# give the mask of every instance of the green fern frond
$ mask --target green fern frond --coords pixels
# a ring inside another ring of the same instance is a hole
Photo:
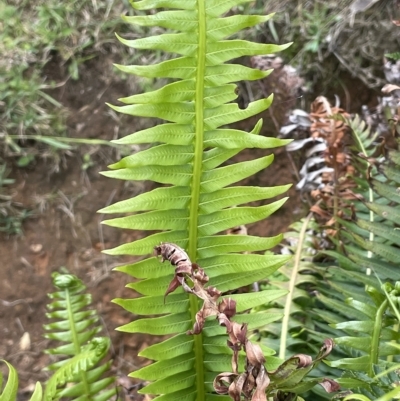
[[[349,127],[351,131],[353,142],[350,148],[353,149],[353,154],[354,156],[360,153],[365,157],[369,157],[373,155],[376,151],[377,147],[377,141],[379,137],[379,132],[372,133],[370,127],[357,115],[350,119],[343,119]],[[363,173],[360,169],[358,172]]]
[[[175,54],[177,58],[146,66],[116,66],[122,71],[145,78],[172,78],[172,82],[157,90],[120,99],[125,106],[111,106],[114,110],[134,116],[159,118],[167,122],[117,140],[121,144],[147,143],[155,146],[114,163],[104,175],[122,180],[149,180],[166,185],[103,209],[101,213],[128,213],[132,215],[105,221],[107,225],[128,229],[161,231],[134,242],[106,251],[109,255],[149,255],[160,242],[173,242],[186,250],[191,260],[199,264],[210,278],[210,284],[222,291],[233,291],[273,274],[290,256],[253,255],[240,252],[266,251],[278,244],[283,236],[264,238],[247,235],[225,235],[224,231],[236,226],[261,221],[278,209],[286,199],[260,206],[246,206],[249,202],[263,201],[284,193],[289,186],[269,188],[230,186],[267,168],[273,161],[272,155],[253,160],[234,163],[231,158],[246,148],[269,149],[284,145],[289,141],[259,136],[263,121],[258,122],[251,133],[224,127],[229,124],[254,116],[270,107],[273,97],[252,102],[243,110],[234,102],[237,96],[235,83],[242,80],[257,80],[270,73],[226,62],[237,57],[274,53],[285,49],[288,45],[279,46],[227,39],[242,29],[266,22],[272,16],[240,15],[220,17],[231,8],[249,0],[208,1],[144,0],[131,4],[138,10],[169,8],[150,14],[124,18],[127,22],[144,26],[158,26],[179,32],[132,40],[119,38],[122,43],[135,49],[159,50]],[[179,289],[164,302],[163,298],[174,271],[152,257],[117,269],[140,279],[129,285],[144,297],[133,300],[114,300],[132,313],[144,316],[150,314],[157,317],[143,317],[118,329],[123,331],[175,335],[165,342],[148,348],[141,354],[159,362],[132,374],[143,379],[153,381],[140,392],[160,395],[157,400],[213,400],[216,396],[213,392],[212,383],[216,375],[231,362],[229,354],[219,354],[225,331],[214,322],[207,322],[204,333],[191,337],[181,334],[192,326],[200,306],[198,300],[188,296]],[[244,310],[282,296],[282,290],[238,297],[238,310]],[[280,318],[280,313],[242,314],[237,318],[254,330]]]
[[[398,158],[399,152],[392,150],[385,161],[379,163],[378,171],[372,164],[369,168],[371,171],[370,178],[366,177],[364,183],[369,185],[368,192],[364,194],[365,202],[359,202],[356,207],[358,211],[356,221],[348,223],[342,222],[343,227],[347,228],[346,237],[353,245],[346,248],[349,259],[358,264],[365,266],[376,274],[382,279],[389,279],[398,280],[400,276],[397,269],[398,259],[398,248],[400,244],[400,236],[396,229],[400,222],[400,214],[398,210],[400,203],[400,196],[398,196],[398,187],[400,183],[400,166]],[[368,130],[357,130],[353,128],[353,133],[360,143],[365,142],[360,148],[365,149],[372,144],[376,137],[370,140],[366,134]],[[368,164],[367,159],[372,153],[363,150],[364,175]],[[357,249],[362,249],[368,252],[357,251]]]
[[[115,395],[115,390],[112,389],[104,393],[98,393],[111,383],[107,380],[101,383],[94,383],[90,382],[90,377],[85,375],[104,358],[110,346],[110,339],[103,337],[93,338],[93,339],[79,351],[80,353],[66,361],[53,375],[48,382],[44,394],[44,401],[51,401],[55,398],[68,397],[75,397],[72,399],[81,401],[89,399],[100,400],[108,400],[113,395]],[[71,382],[75,382],[82,379],[81,385],[67,388],[59,392],[56,388]],[[85,387],[89,384],[89,388]]]
[[[344,400],[356,400],[356,399],[368,401],[374,400],[377,401],[389,401],[397,398],[398,394],[400,394],[400,387],[398,386],[399,378],[398,372],[397,370],[399,366],[395,365],[391,370],[384,370],[378,366],[374,366],[374,375],[372,378],[362,373],[353,371],[348,371],[338,380],[344,388],[351,389],[356,389],[361,394],[352,394],[344,398]]]
[[[346,121],[353,133],[353,143],[349,149],[355,171],[354,179],[358,186],[354,191],[360,200],[352,199],[352,210],[356,218],[352,222],[350,214],[336,220],[340,229],[340,241],[335,240],[337,251],[323,250],[324,254],[333,257],[328,263],[315,263],[315,252],[310,254],[307,243],[316,243],[315,232],[309,231],[308,241],[306,236],[299,244],[300,263],[297,268],[279,271],[285,276],[283,281],[275,280],[280,289],[290,287],[292,293],[287,297],[289,314],[283,330],[279,324],[269,326],[265,332],[267,336],[266,344],[275,344],[269,340],[284,332],[287,337],[285,345],[295,352],[304,352],[305,347],[315,347],[321,338],[334,337],[336,346],[327,363],[330,367],[320,366],[312,373],[318,377],[345,372],[341,384],[374,399],[391,393],[389,387],[376,380],[376,391],[368,394],[361,391],[373,381],[377,366],[385,368],[400,361],[399,351],[395,344],[399,339],[397,314],[375,274],[382,280],[391,282],[388,286],[397,306],[397,290],[393,289],[394,281],[399,280],[398,259],[399,235],[396,229],[399,223],[396,190],[398,186],[396,161],[399,154],[394,151],[389,152],[390,161],[380,164],[379,170],[371,163],[377,151],[376,136],[358,117]],[[369,380],[345,381],[351,376],[364,376]],[[300,238],[301,225],[297,223],[293,238]],[[316,399],[317,387],[311,399]]]
[[[106,355],[110,346],[110,339],[103,337],[91,339],[90,343],[82,347],[81,352],[67,361],[63,366],[56,370],[48,382],[44,394],[41,386],[39,382],[36,383],[34,391],[29,401],[49,401],[58,400],[62,397],[73,397],[74,400],[84,401],[89,400],[106,401],[116,394],[114,389],[107,392],[98,393],[104,389],[104,384],[105,380],[94,383],[91,388],[94,394],[85,393],[84,386],[72,387],[60,393],[58,387],[65,385],[66,383],[75,381],[85,373],[92,374],[91,369],[98,364],[101,359]],[[2,391],[2,376],[0,373],[0,401],[16,401],[18,386],[18,374],[14,367],[6,361],[3,361],[7,366],[9,370],[9,375],[4,389]],[[106,370],[110,367],[106,365]],[[110,383],[107,382],[106,386]]]
[[[358,391],[368,399],[389,399],[393,395],[389,386],[385,386],[378,380],[374,379],[377,367],[384,369],[397,364],[400,360],[399,348],[395,345],[399,339],[397,311],[390,297],[394,297],[397,306],[398,293],[396,281],[400,281],[400,275],[398,267],[400,238],[396,229],[400,222],[396,192],[400,179],[397,151],[390,151],[387,159],[378,161],[378,168],[371,164],[371,156],[376,152],[375,138],[360,120],[356,119],[350,122],[355,140],[354,159],[361,153],[362,155],[354,165],[357,169],[359,189],[362,201],[354,201],[353,208],[355,217],[354,221],[337,219],[343,231],[339,251],[329,251],[325,253],[337,259],[340,267],[332,268],[332,273],[324,274],[324,281],[330,286],[321,288],[318,298],[328,311],[314,310],[315,314],[323,318],[331,327],[341,332],[335,338],[338,349],[345,353],[344,357],[328,362],[329,366],[341,369],[345,372],[343,383],[353,389],[358,387]],[[380,280],[386,280],[386,285],[382,286]],[[369,380],[360,380],[362,374]],[[354,382],[349,377],[358,377]]]
[[[19,383],[18,378],[18,374],[15,368],[11,364],[4,360],[0,360],[0,362],[4,362],[7,366],[8,370],[8,377],[3,390],[2,383],[3,377],[0,371],[0,401],[17,401],[18,383]],[[35,389],[29,401],[43,401],[43,393],[41,384],[38,381],[35,386]]]
[[[16,399],[18,388],[18,376],[17,372],[13,366],[5,360],[0,360],[7,365],[9,372],[8,378],[5,385],[4,389],[2,388],[3,382],[3,377],[0,372],[0,401],[15,401]]]
[[[308,271],[318,278],[317,285],[310,285],[309,290],[314,289],[315,297],[303,296],[304,299],[299,310],[294,309],[290,322],[291,335],[297,336],[287,343],[298,352],[305,348],[315,346],[321,338],[333,337],[336,345],[331,357],[325,362],[330,369],[320,365],[313,375],[319,377],[334,375],[339,376],[341,370],[345,374],[363,374],[373,378],[376,366],[387,367],[400,361],[400,351],[396,344],[400,339],[393,310],[389,306],[389,302],[383,291],[379,287],[379,283],[375,276],[368,276],[363,272],[348,270],[336,266],[328,267],[314,263],[309,266]],[[389,285],[391,295],[397,305],[398,291]],[[354,390],[357,388],[353,382],[348,388]],[[346,388],[346,382],[338,380],[340,384]],[[302,330],[297,329],[302,323]],[[314,394],[312,400],[316,399]],[[364,267],[360,266],[359,271]]]
[[[330,366],[357,371],[366,372],[371,378],[374,374],[373,370],[375,365],[380,364],[389,356],[400,355],[399,350],[390,341],[396,342],[400,339],[400,335],[395,328],[391,328],[394,322],[393,316],[390,316],[387,300],[381,297],[379,304],[375,293],[375,297],[372,296],[367,303],[361,302],[353,298],[347,298],[346,303],[349,308],[351,314],[348,318],[353,317],[354,320],[350,320],[332,323],[332,327],[343,331],[344,335],[335,339],[335,342],[340,346],[344,346],[361,352],[356,358],[348,358],[331,362]],[[331,308],[333,303],[326,302]]]
[[[285,238],[288,244],[285,248],[286,252],[293,252],[293,258],[280,269],[278,277],[269,279],[268,283],[268,287],[277,288],[288,291],[285,296],[275,301],[273,307],[278,308],[283,312],[284,316],[282,323],[278,322],[269,326],[263,331],[263,335],[267,337],[264,341],[264,343],[279,351],[279,357],[284,360],[290,347],[303,341],[291,334],[302,330],[306,313],[302,314],[302,308],[305,308],[304,300],[309,298],[306,288],[317,284],[318,279],[313,270],[312,260],[313,256],[311,243],[315,234],[313,231],[315,224],[311,213],[308,217],[292,225],[291,230],[285,234]],[[298,304],[303,302],[302,307]]]
[[[58,341],[63,344],[45,351],[49,354],[64,357],[46,368],[55,372],[46,387],[45,400],[52,398],[56,393],[57,386],[63,386],[66,382],[70,383],[66,388],[57,390],[57,397],[70,397],[75,400],[90,399],[94,401],[109,400],[115,393],[115,389],[106,389],[115,381],[113,377],[102,378],[103,374],[110,369],[111,361],[97,367],[98,363],[105,356],[111,344],[107,338],[95,337],[101,330],[98,317],[95,310],[87,309],[91,302],[90,295],[82,293],[86,288],[81,281],[75,275],[53,273],[53,283],[60,291],[48,295],[54,301],[48,305],[47,317],[55,321],[44,326],[46,338]]]

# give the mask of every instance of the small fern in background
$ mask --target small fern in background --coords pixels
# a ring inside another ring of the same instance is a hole
[[[41,385],[38,381],[29,401],[51,401],[66,397],[72,401],[108,401],[116,395],[115,388],[107,388],[115,381],[114,377],[101,378],[105,372],[109,372],[111,361],[101,364],[101,360],[107,355],[110,347],[110,340],[106,337],[95,337],[101,330],[99,319],[95,310],[87,309],[91,302],[91,295],[82,292],[86,289],[81,280],[71,274],[53,273],[53,284],[60,290],[48,296],[54,301],[48,305],[49,313],[47,313],[48,318],[57,320],[44,326],[46,332],[44,337],[64,343],[58,347],[47,350],[49,354],[63,357],[63,359],[50,365],[47,369],[54,371],[47,383],[44,392]],[[18,375],[13,366],[6,361],[2,361],[8,366],[9,376],[2,392],[2,377],[0,373],[0,401],[16,401],[18,386]]]
[[[60,372],[65,372],[63,381],[69,385],[64,388],[57,390],[57,398],[66,397],[75,400],[85,400],[102,401],[109,400],[115,393],[115,388],[105,390],[116,380],[112,377],[102,378],[103,374],[109,371],[112,361],[99,365],[97,364],[108,352],[110,342],[108,338],[94,338],[102,330],[96,311],[88,308],[92,301],[90,295],[83,292],[86,288],[81,281],[75,275],[53,273],[53,284],[60,290],[48,295],[52,301],[48,306],[47,317],[55,321],[44,326],[46,332],[45,337],[63,344],[45,351],[62,359],[48,366],[49,370],[56,371],[56,375],[60,377]],[[90,350],[97,346],[95,363],[89,358]],[[85,367],[79,373],[75,373],[77,363],[83,363]],[[46,388],[47,392],[50,384],[55,380],[51,378]]]

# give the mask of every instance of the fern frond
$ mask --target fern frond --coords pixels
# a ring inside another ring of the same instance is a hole
[[[44,394],[44,401],[51,401],[55,398],[59,398],[64,396],[69,397],[75,397],[76,400],[82,400],[90,398],[94,400],[106,400],[115,394],[115,389],[109,390],[106,394],[97,392],[101,391],[110,384],[108,380],[100,386],[86,380],[85,374],[97,364],[106,354],[110,345],[110,339],[103,337],[91,339],[89,344],[85,345],[78,354],[66,361],[53,375],[48,382]],[[79,379],[84,381],[78,390],[73,387],[67,388],[59,392],[56,388],[70,382],[76,382]],[[89,389],[86,387],[89,383]]]
[[[0,372],[0,401],[17,401],[18,383],[18,374],[15,368],[11,364],[4,360],[0,360],[6,364],[9,372],[7,380],[3,390],[2,383],[3,378]],[[41,384],[38,381],[35,386],[35,389],[29,401],[43,401],[43,393]]]
[[[283,50],[289,45],[270,45],[227,39],[242,29],[267,21],[271,16],[220,16],[231,8],[249,0],[207,1],[145,0],[132,3],[136,10],[165,9],[155,13],[125,18],[127,22],[144,26],[158,26],[178,32],[131,40],[119,38],[122,43],[136,49],[159,50],[172,53],[178,57],[148,66],[116,66],[122,71],[145,78],[172,78],[172,82],[154,91],[122,98],[123,106],[111,106],[115,111],[141,117],[156,117],[167,122],[117,140],[122,144],[147,143],[155,146],[112,164],[106,176],[126,180],[148,180],[167,185],[102,209],[102,213],[132,213],[125,217],[107,220],[105,224],[116,227],[141,230],[163,230],[140,240],[106,251],[110,254],[149,255],[160,242],[173,242],[186,250],[191,260],[204,268],[212,283],[222,291],[234,291],[274,273],[290,256],[281,256],[240,254],[242,252],[265,251],[279,243],[282,237],[265,238],[243,235],[227,235],[222,232],[238,225],[258,222],[278,209],[286,199],[259,206],[246,206],[248,202],[263,201],[284,193],[289,186],[269,188],[230,186],[267,168],[273,162],[273,155],[236,163],[230,159],[246,148],[268,149],[283,145],[289,141],[259,136],[263,121],[258,122],[251,133],[224,127],[267,110],[273,97],[254,101],[241,110],[236,103],[236,81],[261,79],[270,73],[226,62],[237,57],[266,54]],[[153,257],[117,269],[140,279],[129,285],[144,297],[137,300],[114,300],[120,305],[136,314],[144,316],[150,313],[157,317],[144,317],[118,329],[123,331],[176,335],[164,343],[150,347],[141,354],[160,361],[133,374],[153,382],[140,392],[159,395],[158,400],[214,400],[212,383],[220,368],[230,361],[229,355],[216,352],[215,343],[221,344],[224,332],[215,322],[207,322],[203,333],[192,338],[180,334],[193,325],[199,306],[198,300],[190,298],[179,289],[163,303],[163,297],[174,272],[163,266]],[[265,294],[238,296],[238,310],[254,307],[282,295],[282,291],[273,291]],[[279,312],[258,315],[239,314],[237,319],[254,329],[281,318]]]
[[[110,343],[108,339],[103,337],[95,338],[101,329],[96,311],[87,309],[91,302],[90,295],[82,293],[86,288],[81,281],[75,275],[53,273],[53,283],[60,291],[48,295],[54,301],[48,305],[47,318],[56,320],[44,326],[46,338],[59,341],[63,344],[45,351],[49,354],[65,357],[46,368],[55,371],[46,388],[46,395],[49,399],[57,393],[57,397],[70,397],[75,400],[80,400],[89,398],[95,401],[109,400],[115,393],[114,389],[107,389],[114,381],[113,377],[102,378],[103,374],[110,369],[111,361],[100,366],[96,366],[101,359],[105,356],[109,348]],[[63,389],[56,389],[61,386],[68,381],[70,385]]]
[[[310,229],[309,225],[312,218],[311,212],[308,217],[303,222],[296,243],[296,249],[293,261],[290,266],[285,266],[280,272],[286,276],[289,281],[287,282],[277,282],[275,285],[287,287],[288,291],[284,304],[284,316],[281,329],[279,351],[279,356],[281,359],[285,359],[285,354],[287,351],[287,341],[289,338],[289,330],[290,320],[293,314],[298,312],[300,308],[296,307],[295,300],[302,297],[307,297],[303,289],[300,288],[302,284],[315,282],[315,278],[310,275],[304,274],[309,272],[308,261],[305,257],[307,253],[307,240],[311,239],[307,233]],[[301,326],[300,321],[298,326]]]
[[[375,139],[363,123],[356,119],[350,125],[353,129],[356,153],[361,152],[362,156],[354,165],[357,169],[359,190],[365,201],[354,202],[353,207],[355,220],[351,221],[338,219],[342,232],[341,252],[325,252],[337,259],[340,266],[331,277],[325,275],[325,280],[330,286],[330,290],[322,290],[319,299],[330,312],[315,311],[318,315],[324,318],[335,329],[341,332],[334,340],[345,354],[342,358],[328,362],[330,366],[342,369],[346,372],[344,377],[357,377],[356,381],[352,382],[354,388],[358,380],[358,391],[372,399],[387,399],[391,397],[390,386],[386,386],[377,380],[373,383],[377,367],[385,369],[399,362],[400,356],[397,344],[399,338],[397,312],[390,296],[397,302],[398,291],[395,282],[400,281],[400,274],[398,268],[398,248],[400,244],[397,229],[400,222],[398,211],[398,200],[395,193],[400,181],[397,175],[400,170],[398,162],[398,151],[390,151],[388,159],[377,161],[378,168],[371,164],[371,157],[375,150]],[[369,379],[360,381],[362,374]],[[383,287],[380,280],[387,280]]]
[[[356,248],[348,248],[348,258],[354,262],[369,266],[382,279],[388,279],[399,280],[400,274],[396,274],[398,258],[398,248],[400,240],[396,227],[400,224],[400,214],[398,210],[400,199],[397,192],[400,181],[400,166],[398,158],[399,151],[391,150],[387,160],[379,163],[378,171],[372,164],[369,168],[371,177],[368,181],[365,175],[365,184],[371,184],[364,196],[367,201],[363,203],[359,203],[357,207],[359,211],[355,223],[342,223],[347,230],[346,238],[352,242]],[[376,137],[368,140],[368,130],[357,131],[353,125],[354,136],[359,139],[359,143],[364,142],[365,146],[358,147],[364,149],[372,145]],[[362,163],[365,171],[368,166],[367,158],[372,154],[364,150]],[[358,248],[364,249],[368,252],[351,252]]]
[[[400,388],[397,384],[399,381],[399,377],[397,369],[400,366],[396,365],[392,369],[384,370],[378,366],[374,366],[374,377],[370,377],[362,373],[353,371],[354,372],[348,371],[338,380],[344,388],[351,389],[356,389],[361,394],[352,394],[343,399],[345,400],[358,399],[368,401],[374,400],[377,401],[388,401],[396,398],[397,395],[400,394]]]
[[[3,377],[0,372],[0,401],[15,401],[17,395],[18,387],[18,375],[16,370],[11,364],[4,360],[0,360],[3,362],[7,365],[9,371],[9,375],[6,383],[4,389],[2,389],[2,381]]]
[[[399,337],[396,311],[389,301],[391,296],[397,306],[397,291],[393,281],[399,280],[398,259],[399,235],[396,229],[399,223],[397,188],[397,152],[391,151],[387,162],[380,161],[378,170],[371,163],[376,152],[376,137],[357,116],[354,120],[345,120],[353,132],[353,144],[349,148],[352,165],[355,169],[354,180],[359,187],[352,189],[357,196],[352,200],[352,216],[348,213],[337,219],[340,230],[340,241],[334,240],[338,251],[322,251],[337,260],[339,266],[316,263],[313,257],[307,251],[307,240],[300,243],[297,250],[301,256],[301,264],[294,269],[280,270],[284,277],[283,281],[275,280],[274,284],[281,288],[291,287],[291,294],[287,297],[289,314],[283,329],[277,324],[269,326],[264,332],[267,337],[265,344],[274,344],[273,338],[284,332],[287,337],[285,345],[295,352],[303,352],[305,347],[314,347],[318,340],[327,336],[334,337],[337,346],[327,362],[331,370],[327,371],[325,366],[319,366],[314,373],[318,378],[343,371],[346,379],[339,382],[345,387],[361,391],[372,383],[378,365],[384,368],[398,362],[400,358],[396,343]],[[364,394],[372,400],[392,392],[378,380],[373,385],[377,391]],[[393,290],[385,292],[376,276],[391,283],[386,285]],[[350,376],[358,376],[357,380],[346,382]],[[317,241],[315,236],[310,238],[310,243]],[[364,381],[359,378],[363,375],[369,379]],[[297,234],[301,230],[298,223]]]

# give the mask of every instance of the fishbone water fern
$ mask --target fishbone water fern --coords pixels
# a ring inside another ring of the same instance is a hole
[[[354,389],[358,388],[361,393],[373,399],[386,395],[386,399],[391,399],[392,389],[396,382],[389,376],[378,378],[377,373],[388,368],[398,368],[400,360],[398,348],[396,344],[399,340],[398,292],[400,276],[398,267],[400,238],[397,233],[400,222],[398,207],[400,200],[397,194],[399,182],[399,153],[396,149],[389,151],[387,156],[376,159],[377,152],[375,140],[378,135],[374,135],[357,117],[347,122],[351,130],[354,141],[353,154],[358,154],[353,165],[359,173],[357,181],[361,201],[353,201],[353,220],[349,221],[339,219],[342,234],[341,253],[330,252],[339,262],[340,269],[325,279],[332,289],[321,302],[332,311],[324,317],[333,329],[340,331],[335,340],[345,356],[329,363],[330,366],[345,370],[343,376],[339,381],[344,386]]]
[[[56,372],[54,376],[59,378],[63,373],[65,377],[60,381],[69,384],[62,389],[58,389],[55,398],[69,397],[74,400],[81,400],[104,401],[109,400],[115,393],[115,388],[108,388],[116,379],[111,377],[103,378],[104,373],[108,372],[112,361],[100,365],[98,362],[107,354],[110,344],[109,339],[104,337],[98,338],[94,337],[101,331],[97,312],[88,308],[92,301],[90,294],[82,293],[86,288],[82,281],[72,274],[65,274],[53,273],[53,284],[60,290],[48,296],[53,300],[48,306],[47,318],[55,320],[44,326],[46,338],[58,341],[63,344],[45,351],[49,354],[64,358],[52,364],[47,368]],[[93,344],[98,344],[94,361],[84,357],[85,351],[94,349]],[[45,397],[50,388],[58,386],[54,379],[49,381],[46,388]],[[76,368],[77,363],[82,363],[85,367],[81,369]],[[91,346],[86,344],[93,343]]]
[[[44,337],[64,343],[58,347],[47,350],[48,354],[65,357],[63,359],[50,365],[47,369],[54,371],[47,383],[44,392],[41,385],[38,381],[29,401],[51,401],[66,397],[72,401],[108,401],[116,395],[116,389],[109,386],[115,381],[114,377],[102,378],[103,374],[109,371],[112,362],[100,364],[101,360],[106,356],[110,346],[110,340],[106,337],[95,337],[101,329],[96,311],[87,308],[91,302],[90,295],[82,293],[86,288],[81,281],[75,275],[64,273],[53,273],[53,284],[57,287],[58,291],[48,295],[54,301],[48,306],[49,312],[46,317],[56,320],[44,326],[47,333]],[[18,386],[18,374],[12,365],[4,361],[8,368],[9,374],[4,389],[2,389],[2,377],[0,373],[0,401],[16,401]]]
[[[201,265],[210,279],[210,284],[223,292],[232,291],[266,277],[278,269],[289,257],[282,255],[241,254],[243,252],[264,251],[281,242],[281,235],[269,238],[246,235],[224,235],[223,231],[242,224],[253,223],[266,218],[284,203],[284,199],[262,206],[239,206],[251,202],[265,200],[287,191],[288,185],[271,188],[235,186],[231,185],[268,167],[273,161],[272,155],[249,161],[224,163],[246,148],[270,149],[288,143],[283,140],[259,136],[262,126],[261,119],[250,133],[223,127],[265,111],[272,102],[272,97],[252,102],[243,110],[234,101],[237,97],[235,81],[261,79],[270,73],[226,62],[239,57],[272,53],[285,49],[288,45],[283,46],[254,43],[242,40],[225,40],[243,29],[266,21],[272,16],[242,15],[226,15],[230,9],[249,0],[145,0],[131,3],[136,10],[174,9],[125,18],[126,22],[146,26],[157,26],[179,32],[132,40],[119,39],[126,45],[138,49],[162,50],[179,56],[154,65],[116,66],[122,71],[145,78],[170,78],[174,81],[157,90],[120,99],[126,106],[111,106],[114,110],[135,116],[159,118],[168,122],[133,134],[116,141],[123,144],[152,144],[151,148],[127,157],[109,167],[113,170],[103,175],[124,180],[149,180],[166,185],[102,209],[101,213],[130,213],[129,216],[107,220],[106,224],[120,228],[142,230],[165,230],[107,251],[111,255],[149,255],[161,242],[175,243],[186,250],[191,260]],[[207,322],[203,332],[191,337],[184,332],[192,327],[200,307],[198,299],[178,290],[164,301],[164,295],[174,274],[154,257],[149,258],[116,269],[139,279],[128,286],[143,295],[136,299],[116,299],[116,303],[137,315],[161,315],[141,318],[118,329],[122,331],[175,336],[142,351],[140,355],[158,362],[135,372],[131,375],[151,382],[140,392],[161,395],[157,400],[214,400],[217,396],[212,385],[216,375],[230,368],[230,359],[223,328],[218,326],[216,321]],[[282,290],[236,295],[237,311],[242,312],[284,295]],[[281,318],[281,313],[238,314],[237,320],[248,325],[248,329],[254,329]],[[265,354],[273,352],[265,348]]]
[[[347,160],[351,160],[354,174],[345,178],[353,180],[351,203],[343,201],[342,214],[336,218],[338,231],[333,241],[337,251],[322,251],[326,255],[334,257],[330,261],[319,257],[323,264],[309,259],[305,277],[298,276],[295,281],[301,284],[308,275],[319,279],[315,286],[309,278],[307,284],[309,295],[304,297],[305,301],[292,305],[298,315],[290,318],[292,329],[302,321],[304,329],[300,332],[294,329],[296,351],[302,351],[305,344],[316,347],[321,335],[332,336],[337,344],[327,364],[331,369],[330,374],[343,376],[337,380],[343,387],[360,393],[346,399],[371,399],[388,400],[400,392],[397,386],[397,374],[388,374],[398,369],[400,360],[397,343],[400,338],[398,305],[400,273],[398,268],[399,242],[398,229],[400,222],[398,210],[399,199],[398,194],[400,157],[398,150],[391,150],[386,157],[377,158],[377,138],[358,117],[351,119],[336,116],[348,125],[352,134],[347,140]],[[321,373],[321,364],[315,374],[326,376],[326,365]],[[307,250],[304,246],[302,260],[307,261]],[[303,316],[308,316],[308,322]]]
[[[352,124],[353,134],[365,145],[361,151],[364,161],[377,164],[377,171],[366,175],[371,186],[365,196],[365,200],[361,202],[354,222],[340,221],[346,231],[344,250],[346,255],[340,258],[340,265],[348,277],[348,282],[361,283],[367,291],[363,294],[360,287],[358,292],[345,286],[336,288],[346,296],[346,302],[352,311],[353,320],[345,321],[331,322],[332,327],[343,331],[344,335],[336,340],[339,346],[347,348],[352,356],[331,363],[332,366],[349,371],[354,375],[358,374],[357,379],[351,382],[347,374],[343,381],[356,388],[358,379],[361,394],[373,398],[389,392],[391,386],[380,388],[380,392],[373,391],[381,382],[377,377],[377,369],[399,368],[400,357],[397,343],[400,339],[398,305],[400,273],[398,268],[400,237],[397,232],[400,223],[398,187],[400,180],[400,154],[398,150],[390,150],[383,161],[370,158],[367,150],[370,142],[364,131]],[[372,384],[365,380],[361,380],[360,371],[372,379]],[[375,167],[372,163],[368,170],[374,171]],[[381,280],[387,282],[383,286]]]

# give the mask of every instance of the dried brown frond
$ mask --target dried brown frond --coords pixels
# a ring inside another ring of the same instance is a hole
[[[331,106],[327,99],[320,95],[311,105],[311,110],[310,114],[311,122],[310,132],[312,138],[321,138],[325,139],[329,147],[334,147],[341,150],[345,145],[345,139],[348,129],[347,125],[343,121],[343,119],[333,118],[334,116],[348,118],[349,114],[337,106]]]
[[[353,178],[357,173],[349,148],[353,141],[350,130],[346,122],[351,116],[337,105],[333,106],[325,97],[319,95],[311,105],[311,109],[308,116],[310,123],[307,138],[296,140],[287,146],[288,151],[294,151],[303,147],[306,159],[302,161],[303,165],[300,171],[301,181],[297,184],[297,188],[303,191],[307,191],[317,203],[311,210],[315,212],[320,224],[328,227],[327,234],[336,234],[337,218],[346,218],[351,215],[351,201],[360,198],[354,191],[357,185]],[[292,132],[296,135],[297,125],[292,129],[288,125],[284,130]]]

